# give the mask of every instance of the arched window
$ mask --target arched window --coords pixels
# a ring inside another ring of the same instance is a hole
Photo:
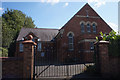
[[[85,32],[84,27],[84,23],[81,23],[81,32],[84,33]]]
[[[91,32],[90,28],[90,24],[88,22],[87,27],[87,32],[91,33],[89,32]]]
[[[68,46],[70,51],[72,51],[74,48],[74,42],[73,44],[74,39],[73,38],[73,34],[71,33],[69,33],[68,38]]]
[[[91,25],[93,26],[93,33],[96,33],[96,25],[95,24]]]

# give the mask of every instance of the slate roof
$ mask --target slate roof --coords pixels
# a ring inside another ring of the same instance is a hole
[[[60,29],[51,29],[37,28],[25,28],[23,27],[20,32],[18,37],[17,40],[18,41],[22,40],[22,38],[27,36],[29,33],[33,33],[36,37],[42,41],[50,41],[58,34],[59,30]]]

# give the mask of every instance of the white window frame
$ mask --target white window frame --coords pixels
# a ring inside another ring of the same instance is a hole
[[[21,42],[19,45],[19,51],[22,52],[23,52],[23,48],[24,46]]]
[[[41,51],[42,47],[42,43],[40,42],[38,42],[37,50],[40,51]]]

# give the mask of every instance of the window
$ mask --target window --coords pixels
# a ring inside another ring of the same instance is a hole
[[[84,28],[84,24],[82,22],[81,25],[81,32],[84,33],[85,32]]]
[[[93,32],[96,33],[96,26],[97,25],[93,24]]]
[[[23,44],[21,42],[19,45],[19,51],[22,52],[23,52]]]
[[[87,32],[91,32],[90,28],[90,24],[87,24]]]
[[[38,46],[37,47],[38,51],[41,51],[41,42],[38,42]]]
[[[93,50],[94,48],[94,43],[92,42],[90,42],[90,50]]]
[[[44,57],[45,55],[45,53],[43,52],[41,52],[41,57]]]
[[[73,41],[73,35],[74,34],[70,33],[69,32],[68,39],[69,44],[68,44],[69,46],[69,50],[72,51],[74,47],[73,44],[74,46]]]

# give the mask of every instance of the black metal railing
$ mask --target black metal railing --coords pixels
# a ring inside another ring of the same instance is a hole
[[[53,65],[55,64],[47,65],[43,65],[35,66],[35,71],[36,77],[66,77],[71,76],[82,73],[86,70],[86,67],[87,69],[86,65],[89,66],[90,65],[94,65],[94,63],[86,63],[84,64],[75,64],[71,65],[73,64],[69,65],[71,64],[67,65],[58,65],[60,64]]]
[[[74,62],[73,59],[69,58],[66,59],[68,59],[66,62],[66,60],[62,62],[60,62],[56,56],[59,56],[57,55],[52,55],[52,52],[50,56],[48,52],[44,57],[38,57],[40,53],[39,53],[35,55],[35,59],[36,57],[34,64],[34,72],[35,70],[34,75],[35,78],[48,77],[69,77],[79,74],[84,73],[85,70],[86,72],[87,66],[92,65],[94,65],[94,62],[90,62],[80,61],[82,62],[75,60]],[[62,55],[61,58],[62,60]]]

